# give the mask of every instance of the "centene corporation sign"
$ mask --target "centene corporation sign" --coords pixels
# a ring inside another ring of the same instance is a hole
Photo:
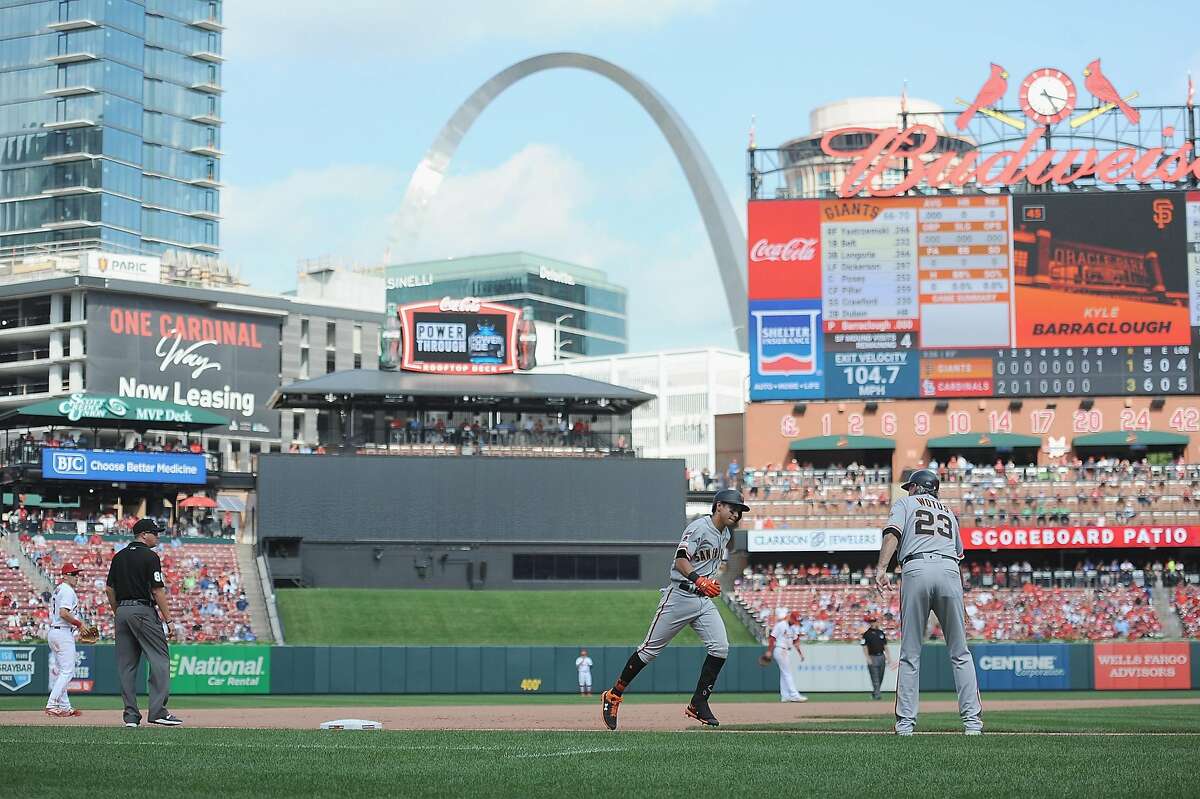
[[[1048,147],[1031,158],[1051,126],[1072,117],[1078,95],[1072,77],[1060,69],[1042,68],[1033,70],[1020,84],[1019,99],[1022,112],[1034,123],[1017,149],[983,152],[976,149],[934,153],[942,131],[928,124],[914,124],[904,128],[847,127],[824,132],[820,149],[831,158],[852,160],[838,189],[839,196],[898,196],[924,183],[930,187],[999,186],[1025,182],[1036,187],[1047,184],[1067,185],[1086,177],[1110,184],[1162,182],[1171,183],[1200,176],[1200,159],[1193,159],[1192,143],[1185,141],[1178,147],[1118,147],[1105,153],[1096,148],[1073,148],[1063,152]],[[1140,112],[1128,104],[1139,92],[1121,96],[1095,59],[1082,70],[1084,87],[1095,97],[1098,106],[1069,119],[1073,129],[1109,114],[1122,114],[1132,126],[1140,123]],[[957,128],[964,130],[977,113],[1023,132],[1027,123],[998,109],[1007,89],[1008,72],[998,64],[991,64],[991,72],[971,102],[958,101],[967,108],[956,117]],[[889,170],[904,171],[904,178],[888,187],[882,179]],[[836,146],[847,135],[867,144],[850,149]],[[1177,135],[1173,126],[1162,127],[1164,142]],[[1191,105],[1191,85],[1189,80],[1188,112]]]

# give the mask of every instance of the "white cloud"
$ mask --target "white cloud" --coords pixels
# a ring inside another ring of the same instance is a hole
[[[347,262],[378,263],[386,241],[390,215],[398,205],[406,176],[392,166],[377,164],[346,164],[295,171],[282,179],[257,186],[243,187],[232,185],[223,191],[223,245],[226,257],[257,287],[276,291],[294,287],[297,259],[330,254]]]
[[[225,55],[243,61],[292,55],[307,58],[362,58],[458,52],[483,39],[531,42],[575,34],[625,30],[640,31],[660,26],[673,19],[709,13],[721,0],[469,0],[456,0],[452,3],[434,3],[411,0],[341,0],[333,6],[323,0],[250,0],[226,4],[224,22],[227,26]]]

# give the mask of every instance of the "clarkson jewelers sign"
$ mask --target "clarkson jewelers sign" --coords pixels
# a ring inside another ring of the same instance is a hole
[[[1022,80],[1018,91],[1021,110],[1032,124],[998,110],[1008,88],[1008,74],[1001,65],[991,64],[991,73],[971,102],[957,101],[966,107],[954,120],[958,130],[965,130],[977,113],[1022,133],[1021,144],[1014,149],[983,152],[977,149],[938,151],[940,129],[920,122],[903,128],[849,127],[824,132],[820,148],[829,157],[852,160],[837,191],[839,196],[899,196],[917,187],[1008,186],[1026,182],[1031,186],[1068,185],[1086,177],[1108,184],[1125,183],[1176,182],[1200,176],[1200,158],[1194,158],[1192,141],[1171,147],[1072,148],[1062,151],[1049,147],[1039,150],[1053,125],[1066,121],[1073,130],[1109,114],[1121,114],[1131,126],[1141,122],[1141,114],[1128,103],[1139,95],[1136,91],[1123,96],[1101,69],[1099,58],[1082,69],[1083,86],[1096,99],[1096,107],[1075,114],[1078,91],[1071,75],[1057,68],[1037,68]],[[882,179],[889,170],[904,172],[903,178],[890,186]],[[1174,127],[1165,126],[1161,138],[1168,142],[1177,135]],[[847,148],[838,144],[847,141],[866,145]],[[1191,111],[1190,80],[1187,111]]]

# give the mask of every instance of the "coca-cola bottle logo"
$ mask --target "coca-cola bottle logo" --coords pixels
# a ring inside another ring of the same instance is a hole
[[[809,238],[795,237],[784,243],[773,243],[765,238],[758,240],[751,250],[750,259],[755,262],[769,261],[774,262],[812,261],[815,257],[817,246],[819,242],[819,238]]]

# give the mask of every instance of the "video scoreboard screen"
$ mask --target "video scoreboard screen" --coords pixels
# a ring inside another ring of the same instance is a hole
[[[749,204],[748,266],[752,400],[1171,394],[1195,393],[1200,348],[1200,192],[1105,192],[755,201]]]

